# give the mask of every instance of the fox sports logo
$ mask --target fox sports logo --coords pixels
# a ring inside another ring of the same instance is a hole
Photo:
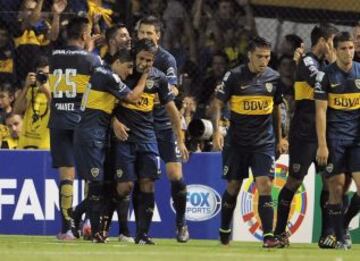
[[[212,188],[208,186],[202,185],[197,185],[187,185],[186,207],[186,211],[185,216],[186,220],[191,221],[203,221],[208,220],[212,218],[218,214],[221,208],[221,197],[217,191]],[[173,205],[173,201],[171,198],[170,204],[173,211],[176,212]]]

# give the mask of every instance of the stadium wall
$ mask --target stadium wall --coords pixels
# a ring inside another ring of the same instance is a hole
[[[60,216],[58,202],[58,174],[51,166],[51,158],[48,151],[0,151],[0,234],[49,235],[54,235],[59,232],[60,224]],[[188,184],[187,209],[186,215],[192,239],[217,239],[220,219],[221,195],[225,187],[225,183],[220,178],[222,171],[220,153],[193,153],[188,163],[184,164],[185,179]],[[319,236],[321,224],[319,203],[319,197],[321,189],[321,178],[314,174],[314,168],[311,168],[302,186],[299,190],[292,205],[288,227],[293,234],[291,238],[292,242],[316,242]],[[243,183],[234,217],[234,228],[233,239],[243,241],[256,241],[261,239],[262,233],[257,212],[257,193],[251,178]],[[152,237],[171,238],[175,236],[175,215],[170,197],[170,187],[168,181],[164,174],[157,183],[156,192],[156,205],[151,232]],[[280,157],[277,163],[272,195],[276,203],[278,193],[286,180],[287,168],[287,155]],[[77,180],[74,185],[74,206],[83,198],[84,185],[82,181]],[[359,215],[351,222],[353,243],[360,243]],[[133,211],[131,209],[129,214],[131,231],[135,231]],[[111,231],[116,236],[117,226],[114,222]],[[353,185],[350,191],[355,191]]]

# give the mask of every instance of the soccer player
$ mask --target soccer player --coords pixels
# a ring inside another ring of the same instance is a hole
[[[121,49],[126,49],[130,50],[131,48],[131,38],[129,33],[125,25],[123,24],[116,24],[106,30],[105,35],[106,42],[107,44],[107,51],[103,57],[103,61],[107,62],[110,57],[116,53]]]
[[[77,169],[79,174],[89,182],[87,209],[91,224],[93,242],[98,243],[104,243],[105,239],[100,232],[100,218],[105,202],[103,190],[104,190],[104,167],[106,152],[108,146],[109,132],[112,114],[118,100],[134,103],[140,98],[145,86],[145,81],[147,78],[147,70],[144,70],[135,88],[131,90],[122,82],[133,72],[133,62],[131,54],[129,50],[124,49],[111,56],[111,60],[108,66],[100,67],[96,68],[90,80],[89,86],[83,97],[81,108],[84,112],[82,118],[75,131],[75,152]]]
[[[174,98],[170,92],[166,76],[160,71],[153,67],[151,67],[144,92],[141,98],[137,104],[131,104],[123,101],[115,110],[115,115],[118,120],[130,129],[129,135],[127,139],[116,140],[112,145],[111,157],[110,161],[114,163],[114,175],[117,182],[117,197],[120,199],[128,196],[131,192],[134,180],[138,182],[139,186],[137,193],[137,219],[137,229],[135,241],[136,244],[154,244],[148,235],[154,208],[154,181],[159,178],[160,170],[160,160],[154,125],[154,121],[153,112],[155,100],[155,96],[158,95],[161,104],[165,105],[166,110],[170,117],[171,123],[176,132],[181,155],[186,159],[188,158],[188,153],[180,135],[181,131],[181,125],[178,111],[173,100]],[[145,68],[153,65],[157,51],[157,47],[151,40],[143,39],[136,43],[135,47],[136,59],[136,71],[125,83],[132,88]]]
[[[164,106],[158,103],[154,107],[154,120],[156,135],[160,156],[160,157],[165,163],[167,176],[171,183],[171,193],[174,204],[174,208],[176,212],[176,227],[177,241],[183,243],[189,241],[189,234],[185,219],[186,201],[186,185],[183,178],[180,149],[177,147],[184,146],[183,137],[175,137],[168,115]],[[142,19],[139,24],[137,35],[139,39],[149,39],[153,41],[157,49],[154,63],[154,67],[163,72],[166,76],[172,92],[176,95],[178,92],[176,87],[177,83],[177,68],[175,58],[168,52],[159,45],[161,28],[159,20],[153,16],[149,16]],[[134,196],[135,206],[136,204],[136,192]]]
[[[307,173],[311,163],[315,162],[317,143],[315,123],[315,115],[314,86],[318,72],[326,66],[325,61],[325,57],[332,49],[332,40],[336,32],[335,28],[331,26],[315,26],[311,33],[311,41],[312,47],[311,52],[307,53],[301,60],[297,68],[294,90],[295,108],[294,115],[290,123],[289,140],[289,156],[290,160],[289,167],[289,175],[285,185],[280,192],[278,199],[277,221],[275,230],[275,234],[281,242],[280,247],[284,247],[289,245],[288,235],[286,229],[291,203],[296,192],[302,183],[304,178]],[[321,204],[324,214],[328,195],[328,191],[322,190],[321,199]],[[322,238],[324,238],[329,234],[326,230],[326,218],[323,218]]]
[[[75,238],[71,230],[72,224],[71,212],[73,192],[73,181],[75,176],[73,142],[74,129],[80,120],[80,105],[82,97],[94,68],[101,65],[101,61],[99,57],[93,55],[84,50],[85,45],[91,40],[91,28],[88,18],[76,17],[71,20],[67,27],[67,46],[62,49],[54,49],[50,57],[50,73],[49,77],[50,87],[52,94],[51,107],[49,123],[50,133],[50,145],[52,158],[54,167],[59,169],[60,177],[60,206],[62,218],[62,230],[56,237],[61,240],[70,240]]]
[[[279,74],[268,66],[271,52],[271,44],[263,38],[257,36],[249,43],[248,64],[241,65],[224,74],[223,82],[216,88],[216,98],[213,103],[214,125],[213,143],[215,150],[223,150],[223,178],[227,180],[227,187],[222,197],[220,240],[223,245],[228,245],[230,241],[231,230],[230,225],[236,204],[236,200],[243,180],[249,177],[248,170],[251,166],[252,172],[259,195],[258,210],[263,231],[263,247],[268,248],[277,247],[278,242],[273,233],[273,205],[271,195],[272,184],[271,179],[274,175],[275,161],[275,138],[272,115],[273,109],[284,101],[278,87]],[[224,138],[219,128],[221,110],[228,101],[231,109],[230,127],[224,143]],[[280,148],[286,144],[279,131],[278,135]]]
[[[353,61],[355,49],[353,39],[350,33],[346,32],[340,32],[333,38],[334,46],[337,58],[336,62],[331,65],[318,75],[315,87],[316,111],[316,126],[318,141],[318,145],[316,157],[318,164],[326,166],[324,174],[327,179],[329,190],[329,200],[327,208],[329,212],[329,225],[335,231],[336,241],[334,248],[347,249],[344,236],[345,232],[343,224],[343,195],[346,182],[345,173],[350,173],[357,187],[357,192],[352,199],[350,207],[347,214],[346,226],[350,222],[351,218],[356,215],[359,210],[360,200],[360,102],[360,64]]]

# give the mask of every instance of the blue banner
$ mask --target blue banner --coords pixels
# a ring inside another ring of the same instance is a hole
[[[60,229],[60,216],[58,202],[58,175],[57,170],[51,168],[51,158],[49,152],[45,151],[0,151],[0,234],[52,235],[56,235]],[[221,158],[219,153],[193,153],[188,163],[183,164],[183,169],[185,180],[188,185],[186,216],[191,238],[202,239],[216,239],[218,235],[218,229],[220,220],[221,196],[226,184],[221,178]],[[171,238],[175,237],[175,212],[173,208],[170,194],[170,183],[166,176],[164,165],[162,165],[162,178],[156,182],[156,206],[150,234],[152,237]],[[82,197],[84,189],[83,183],[76,180],[74,184],[74,204],[77,204]],[[129,212],[131,232],[135,232],[133,211]],[[117,222],[113,222],[111,234],[117,235]]]

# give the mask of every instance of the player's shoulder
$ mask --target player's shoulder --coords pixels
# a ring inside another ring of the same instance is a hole
[[[269,78],[279,78],[280,76],[279,72],[270,67],[267,67],[263,74],[264,77]]]
[[[319,66],[320,64],[320,62],[315,55],[311,52],[307,53],[306,53],[303,58],[302,57],[300,64],[298,65],[307,67],[314,66]]]
[[[162,59],[170,61],[175,61],[175,57],[168,51],[160,46],[159,47],[157,55],[159,55]]]
[[[100,66],[95,68],[94,70],[93,77],[94,78],[98,80],[109,80],[118,83],[122,82],[121,81],[120,77],[111,70],[108,66],[104,65],[105,66]]]
[[[155,67],[151,67],[149,73],[149,77],[154,78],[162,78],[167,79],[165,73]]]

